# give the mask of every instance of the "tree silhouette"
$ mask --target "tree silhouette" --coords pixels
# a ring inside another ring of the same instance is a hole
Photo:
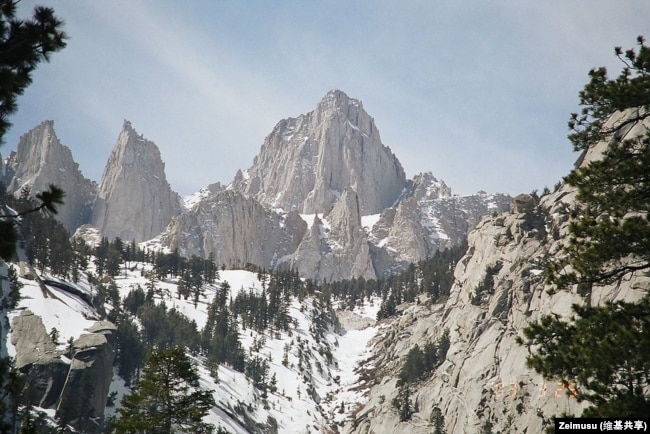
[[[45,7],[35,7],[32,19],[23,20],[16,18],[17,0],[0,0],[0,145],[4,144],[4,137],[11,124],[7,118],[17,110],[17,99],[32,81],[31,74],[41,61],[49,59],[50,54],[64,48],[66,36],[62,30],[63,22],[55,17],[53,9]],[[6,419],[11,413],[6,407],[9,402],[17,399],[17,394],[11,390],[12,384],[10,362],[4,358],[0,358],[0,429],[4,429]],[[13,255],[18,237],[15,226],[15,215],[0,217],[0,259],[9,260]],[[39,198],[49,211],[53,211],[63,198],[61,190],[50,189],[51,193],[43,195]],[[3,213],[7,212],[6,207],[2,207]]]
[[[141,378],[135,391],[123,399],[118,419],[114,424],[117,433],[150,433],[165,434],[174,432],[201,433],[211,432],[214,427],[203,422],[202,418],[215,404],[210,392],[198,389],[199,375],[182,347],[177,347],[166,350],[153,349],[147,357]]]
[[[55,16],[52,8],[39,6],[35,8],[32,19],[23,20],[15,18],[18,0],[0,0],[0,144],[4,143],[3,138],[11,125],[7,118],[17,110],[17,97],[23,93],[32,80],[31,75],[41,61],[49,61],[51,53],[58,51],[65,47],[67,36],[62,30],[63,22]]]

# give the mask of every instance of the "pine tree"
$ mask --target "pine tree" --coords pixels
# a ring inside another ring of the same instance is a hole
[[[444,423],[444,416],[440,408],[436,406],[432,409],[429,421],[433,426],[433,434],[446,434]]]
[[[399,417],[402,422],[410,420],[411,417],[414,412],[413,405],[411,399],[411,393],[408,387],[401,387],[398,392],[398,395],[392,400],[392,404],[394,408],[398,411]]]
[[[621,47],[614,50],[625,66],[617,79],[609,79],[605,68],[593,69],[590,73],[591,80],[580,94],[582,113],[572,115],[569,125],[573,132],[569,137],[576,150],[584,150],[603,140],[608,140],[609,144],[602,157],[576,169],[564,179],[567,183],[578,188],[577,205],[569,227],[570,235],[561,260],[548,269],[549,281],[561,289],[574,285],[588,294],[594,284],[620,283],[633,273],[646,272],[650,266],[650,132],[643,123],[650,115],[650,50],[639,36],[637,49],[628,50],[623,54]],[[645,350],[650,344],[650,294],[637,303],[610,303],[599,306],[573,306],[574,315],[569,322],[551,314],[523,329],[525,338],[518,341],[534,351],[527,361],[528,365],[547,378],[560,380],[576,398],[591,403],[582,415],[603,417],[644,416],[650,414],[650,363]],[[626,137],[631,128],[636,126],[642,133]]]
[[[177,347],[167,350],[152,349],[146,360],[142,375],[135,391],[123,399],[118,420],[113,423],[116,433],[166,434],[171,433],[207,433],[214,429],[212,425],[204,423],[202,419],[215,404],[210,391],[198,390],[199,376],[183,348]]]
[[[608,79],[605,67],[590,71],[591,80],[580,94],[580,102],[584,108],[581,115],[573,114],[569,124],[574,132],[569,136],[576,150],[584,150],[602,140],[609,140],[610,144],[602,158],[574,170],[564,180],[578,189],[577,206],[570,227],[569,243],[565,251],[567,258],[551,267],[549,281],[561,287],[577,283],[591,284],[617,282],[631,272],[650,269],[650,210],[650,130],[641,124],[650,114],[650,48],[644,45],[644,38],[638,37],[638,50],[627,50],[623,56],[621,47],[614,50],[626,66],[616,79]],[[629,138],[624,135],[636,124],[646,133]],[[566,271],[565,265],[570,265],[571,272]],[[627,109],[625,117],[619,113]]]
[[[527,359],[527,365],[548,378],[559,380],[573,397],[592,403],[593,407],[587,409],[583,416],[596,417],[643,416],[650,414],[650,404],[648,388],[650,384],[650,359],[644,349],[650,347],[650,295],[636,303],[616,302],[597,307],[573,305],[573,309],[576,315],[575,322],[569,324],[555,316],[548,316],[526,328],[524,334],[528,340],[527,345],[535,347],[535,353]],[[577,387],[572,386],[573,381],[577,383]]]
[[[41,61],[49,61],[51,53],[58,51],[66,46],[65,40],[67,36],[61,29],[64,23],[54,15],[53,9],[44,7],[35,7],[32,19],[24,20],[17,19],[15,15],[18,1],[14,0],[0,0],[0,80],[1,84],[0,89],[0,145],[4,135],[12,124],[8,120],[8,116],[17,110],[17,97],[22,94],[32,81],[31,74]]]

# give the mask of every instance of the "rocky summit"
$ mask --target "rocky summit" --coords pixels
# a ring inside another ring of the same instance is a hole
[[[155,144],[136,132],[129,121],[125,121],[114,148],[106,165],[93,210],[91,224],[99,229],[103,235],[111,239],[117,237],[127,241],[133,240],[140,242],[154,237],[168,224],[172,217],[180,213],[182,207],[180,196],[172,190],[167,181],[159,149]]]
[[[79,226],[88,221],[97,189],[96,183],[84,177],[75,161],[69,148],[61,144],[54,130],[54,121],[44,121],[21,137],[16,150],[8,158],[4,183],[8,186],[8,192],[18,195],[23,188],[29,188],[32,195],[48,190],[50,184],[54,184],[66,191],[65,206],[60,209],[57,217],[68,231],[73,231]]]
[[[510,196],[503,194],[492,195],[482,192],[468,196],[454,196],[446,184],[428,172],[407,180],[399,160],[381,141],[378,129],[359,101],[337,90],[327,93],[314,110],[306,114],[280,121],[265,140],[251,167],[238,173],[226,190],[242,195],[208,194],[184,214],[174,219],[154,243],[181,250],[183,254],[204,256],[213,252],[218,263],[227,266],[250,263],[270,269],[294,268],[304,277],[320,280],[339,280],[352,277],[371,279],[391,273],[447,247],[464,243],[468,233],[485,214],[510,209]],[[241,218],[232,218],[234,210],[239,210]],[[245,247],[234,240],[245,240]]]
[[[314,110],[301,116],[280,121],[266,138],[251,168],[245,172],[239,172],[232,184],[233,189],[241,191],[263,203],[289,211],[294,210],[307,214],[327,212],[347,187],[353,188],[360,199],[360,212],[365,215],[377,213],[394,204],[406,182],[404,170],[390,148],[383,145],[373,119],[366,112],[361,101],[350,98],[343,92],[335,90],[327,93]]]

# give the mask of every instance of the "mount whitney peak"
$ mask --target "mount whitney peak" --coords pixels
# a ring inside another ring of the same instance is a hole
[[[98,185],[82,175],[69,149],[56,138],[53,121],[45,121],[21,137],[16,151],[7,159],[3,180],[11,193],[17,194],[27,185],[36,193],[54,183],[66,191],[66,205],[57,217],[68,231],[146,243],[150,246],[178,249],[183,255],[214,256],[219,265],[238,267],[250,263],[269,269],[295,268],[303,277],[333,280],[355,277],[375,278],[400,269],[410,263],[427,257],[437,250],[464,242],[468,233],[484,215],[509,209],[511,198],[505,194],[489,195],[483,192],[468,196],[452,196],[450,187],[430,173],[421,173],[409,181],[397,157],[381,141],[379,130],[360,102],[337,89],[326,94],[313,111],[296,117],[281,120],[265,139],[250,168],[238,171],[233,181],[225,187],[217,183],[203,189],[184,204],[180,196],[172,190],[165,176],[165,166],[157,146],[136,131],[129,121],[125,121]]]

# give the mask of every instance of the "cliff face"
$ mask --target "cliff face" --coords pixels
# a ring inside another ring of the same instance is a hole
[[[542,432],[545,418],[565,412],[579,414],[582,406],[575,398],[569,397],[561,384],[546,380],[524,365],[528,350],[514,342],[525,326],[551,313],[568,317],[572,303],[585,303],[584,299],[573,290],[549,295],[544,280],[544,266],[550,258],[559,253],[560,239],[566,235],[568,212],[574,194],[564,188],[542,199],[540,209],[544,210],[538,228],[531,227],[529,214],[515,213],[485,218],[470,235],[468,251],[455,270],[456,282],[446,303],[429,306],[425,303],[407,306],[399,318],[388,323],[374,343],[373,369],[368,369],[377,382],[368,391],[368,401],[358,409],[354,423],[350,423],[345,433],[430,433],[432,428],[429,417],[437,406],[444,414],[446,433],[480,432],[489,422],[495,432]],[[445,360],[430,378],[412,387],[411,399],[419,403],[419,410],[408,423],[400,423],[391,402],[397,395],[397,375],[409,350],[415,346],[438,340],[445,329],[449,330],[451,346]],[[650,288],[650,278],[636,276],[621,286],[596,288],[590,301],[595,304],[613,300],[639,300]],[[484,280],[488,267],[502,264],[491,290],[477,294],[477,289]],[[554,228],[555,235],[539,231],[546,226]]]
[[[97,190],[97,185],[82,175],[78,165],[73,159],[72,154],[69,148],[61,144],[55,133],[53,121],[45,121],[21,137],[17,149],[8,159],[7,170],[9,179],[8,192],[14,194],[19,194],[23,187],[28,187],[33,195],[49,189],[49,184],[54,184],[65,190],[65,205],[60,207],[56,217],[68,231],[72,231],[89,220],[93,200]]]
[[[443,414],[447,433],[480,432],[489,426],[495,432],[542,432],[550,416],[566,413],[580,414],[584,405],[568,395],[561,384],[546,380],[525,366],[528,350],[515,342],[524,327],[546,315],[556,314],[569,319],[572,303],[597,305],[609,301],[637,301],[650,290],[650,278],[637,273],[618,285],[594,287],[590,298],[579,295],[576,288],[550,295],[545,280],[545,265],[558,256],[567,237],[570,212],[574,206],[576,191],[564,185],[555,192],[544,196],[538,204],[515,209],[509,213],[484,218],[470,234],[468,251],[455,269],[455,283],[445,304],[428,305],[424,303],[402,307],[404,313],[400,317],[387,322],[375,341],[371,366],[365,369],[376,380],[368,388],[368,401],[359,408],[344,432],[351,433],[429,433],[432,429],[430,417],[436,406]],[[438,340],[445,329],[449,331],[451,346],[444,361],[430,377],[411,388],[411,399],[418,402],[419,410],[409,422],[401,423],[391,402],[397,395],[397,375],[409,350],[417,344],[421,347],[428,342]],[[608,143],[604,142],[594,147],[579,161],[584,165],[601,155]],[[480,290],[490,269],[493,273],[493,286]]]
[[[42,408],[55,409],[58,416],[87,433],[99,432],[113,375],[113,362],[116,352],[116,343],[113,334],[116,329],[113,324],[105,321],[97,322],[87,333],[80,336],[73,343],[74,353],[66,355],[59,350],[48,334],[40,317],[27,310],[13,318],[11,340],[16,352],[15,367],[25,375],[23,388],[21,392],[22,402]]]
[[[136,132],[128,121],[125,121],[116,144],[106,165],[92,213],[91,224],[99,229],[102,234],[110,239],[117,237],[127,241],[133,240],[139,242],[153,238],[161,232],[175,215],[180,214],[182,208],[181,199],[178,194],[172,191],[166,179],[164,167],[159,150],[155,144]]]
[[[299,269],[302,276],[320,280],[340,280],[350,276],[372,279],[378,277],[371,257],[371,248],[366,234],[361,222],[359,197],[351,188],[345,189],[329,214],[322,220],[315,214],[311,228],[305,235],[301,243],[289,261],[291,268]]]
[[[408,188],[398,202],[396,206],[383,211],[378,220],[369,230],[369,240],[382,254],[375,255],[377,271],[380,275],[393,271],[396,264],[403,266],[422,260],[447,247],[464,244],[468,234],[485,215],[504,212],[510,208],[511,196],[504,194],[489,194],[482,192],[466,196],[453,196],[450,188],[441,180],[436,179],[430,172],[416,175]],[[380,259],[383,255],[391,258],[388,262]]]
[[[297,246],[305,231],[307,226],[296,213],[290,213],[285,216],[264,207],[255,200],[235,191],[219,191],[196,204],[192,209],[175,218],[157,239],[163,245],[178,249],[184,256],[194,254],[205,257],[213,252],[217,264],[232,267],[242,267],[249,263],[258,265],[273,266],[280,258],[293,252]]]
[[[352,188],[360,199],[360,210],[363,215],[378,213],[395,202],[406,183],[404,171],[397,159],[387,147],[383,145],[373,120],[365,111],[361,102],[350,98],[341,91],[330,91],[313,111],[295,118],[290,118],[279,122],[263,143],[260,153],[255,159],[252,167],[244,174],[240,172],[231,187],[255,198],[262,203],[289,211],[294,210],[308,214],[327,212],[346,188]]]

